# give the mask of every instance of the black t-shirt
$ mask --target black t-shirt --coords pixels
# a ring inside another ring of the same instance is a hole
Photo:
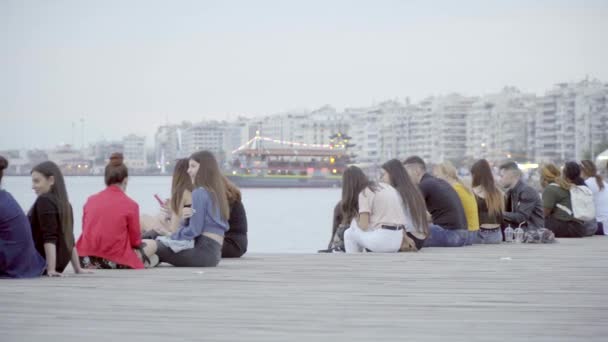
[[[229,229],[224,235],[228,237],[236,235],[247,235],[247,219],[245,210],[243,205],[241,201],[236,201],[231,205],[230,212],[230,216],[228,221]]]
[[[468,226],[463,206],[457,193],[450,184],[443,180],[432,176],[426,173],[422,178],[419,187],[425,200],[427,208],[432,217],[433,224],[438,225],[446,229],[467,229]]]
[[[28,217],[31,225],[33,238],[37,251],[46,259],[44,247],[44,243],[54,243],[56,246],[56,271],[62,273],[70,261],[72,252],[74,245],[73,226],[67,227],[63,227],[60,217],[58,202],[55,195],[51,194],[41,194],[36,200],[29,212]],[[70,207],[70,214],[72,214],[71,205]]]

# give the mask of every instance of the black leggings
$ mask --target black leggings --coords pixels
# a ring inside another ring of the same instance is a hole
[[[545,226],[553,232],[557,238],[579,238],[584,237],[586,232],[585,228],[581,222],[575,221],[564,221],[558,220],[552,217],[545,217]]]
[[[596,232],[596,235],[605,235],[603,224],[602,222],[598,222],[598,228]],[[608,230],[608,227],[607,228]]]
[[[225,236],[223,243],[222,250],[222,258],[238,258],[245,254],[247,249],[248,242],[247,235],[241,234],[236,235],[229,235]]]
[[[194,247],[176,253],[159,241],[157,241],[158,248],[156,254],[158,255],[161,262],[165,262],[178,267],[213,267],[217,266],[221,258],[221,254],[222,246],[216,241],[209,237],[200,234],[195,240]]]

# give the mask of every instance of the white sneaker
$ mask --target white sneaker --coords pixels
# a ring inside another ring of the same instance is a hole
[[[149,258],[150,262],[144,262],[144,265],[146,269],[157,267],[160,262],[158,255],[155,254],[150,257]]]

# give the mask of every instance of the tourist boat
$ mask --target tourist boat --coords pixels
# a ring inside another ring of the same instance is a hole
[[[310,144],[286,141],[263,137],[257,132],[256,136],[232,152],[233,160],[227,177],[238,186],[244,188],[323,188],[340,187],[342,174],[353,156],[349,154],[349,148],[355,145],[350,144],[350,137],[341,133],[331,135],[329,144]]]

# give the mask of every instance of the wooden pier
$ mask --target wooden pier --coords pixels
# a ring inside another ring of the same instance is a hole
[[[553,245],[508,245],[426,249],[418,253],[353,255],[337,254],[252,254],[237,260],[223,260],[219,267],[210,269],[161,267],[151,270],[129,271],[98,271],[91,275],[76,276],[67,270],[68,277],[21,280],[0,280],[0,341],[77,341],[81,342],[106,341],[424,341],[608,341],[608,236],[583,239],[563,239]]]

